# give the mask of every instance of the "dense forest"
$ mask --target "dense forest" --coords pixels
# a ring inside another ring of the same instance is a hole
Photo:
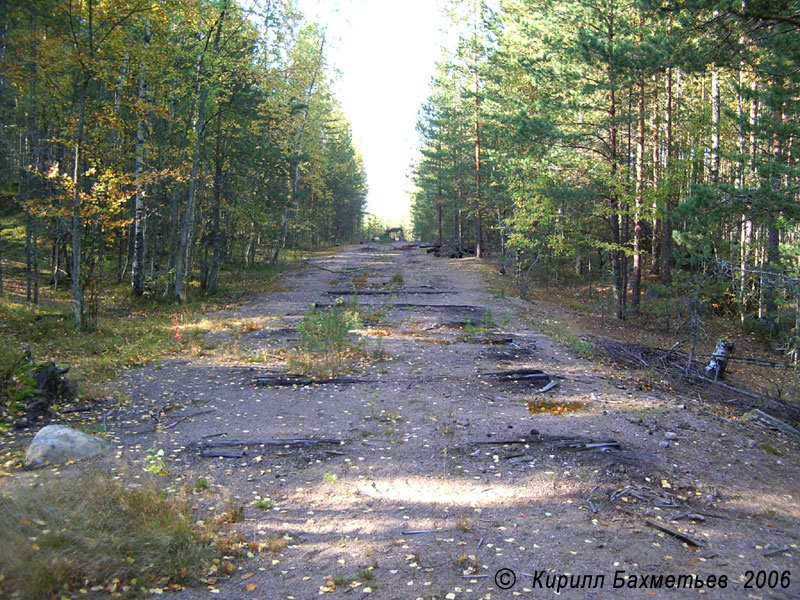
[[[0,3],[0,213],[7,228],[23,229],[27,298],[37,303],[41,286],[70,286],[74,321],[79,330],[94,327],[103,287],[129,281],[132,295],[182,302],[189,284],[213,295],[224,264],[275,262],[284,247],[310,247],[353,240],[359,235],[366,197],[366,181],[361,158],[352,141],[349,123],[331,92],[324,29],[304,22],[291,1],[245,2],[233,0],[84,0],[69,2],[36,0]]]
[[[415,169],[414,230],[420,239],[501,255],[523,290],[533,276],[556,280],[571,277],[608,283],[613,313],[622,320],[641,311],[643,283],[653,291],[774,329],[792,330],[800,312],[793,308],[800,300],[800,212],[799,199],[800,3],[794,0],[728,0],[717,2],[686,0],[504,0],[498,3],[470,0],[454,4],[451,20],[460,33],[458,46],[444,52],[417,125],[423,142]]]

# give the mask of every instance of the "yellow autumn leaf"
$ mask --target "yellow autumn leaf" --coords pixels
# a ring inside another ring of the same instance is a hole
[[[257,584],[247,584],[246,586],[246,590],[247,592],[251,592],[255,590],[258,587]]]

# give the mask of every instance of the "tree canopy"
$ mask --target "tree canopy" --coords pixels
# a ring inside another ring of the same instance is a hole
[[[560,277],[570,270],[608,275],[616,314],[621,320],[639,310],[642,284],[649,279],[675,289],[700,272],[720,282],[713,302],[743,317],[756,311],[761,318],[776,319],[779,305],[797,298],[800,264],[798,194],[798,85],[800,81],[800,4],[793,0],[778,2],[663,0],[605,0],[601,1],[507,0],[489,5],[485,0],[453,1],[461,43],[444,54],[418,122],[423,146],[415,167],[414,230],[419,238],[502,254],[521,276],[533,269],[546,277]]]
[[[99,290],[104,282],[129,280],[135,297],[147,294],[182,301],[187,281],[194,280],[208,293],[214,293],[221,265],[233,262],[277,261],[280,249],[351,241],[359,235],[366,197],[366,175],[347,120],[331,92],[324,29],[304,22],[291,1],[188,0],[157,2],[146,0],[83,0],[68,3],[37,0],[1,4],[0,13],[0,209],[5,215],[22,211],[26,224],[29,299],[38,300],[40,256],[49,253],[54,285],[71,281],[75,323],[80,328],[91,327]]]

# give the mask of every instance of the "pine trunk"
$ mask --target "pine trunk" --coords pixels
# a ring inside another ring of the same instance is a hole
[[[672,251],[671,245],[672,227],[671,219],[672,201],[671,163],[672,159],[673,91],[673,71],[671,67],[666,72],[665,141],[664,170],[666,179],[667,195],[661,220],[661,263],[660,274],[662,284],[669,285],[671,281],[671,273]]]
[[[475,174],[476,196],[476,209],[475,238],[476,248],[475,252],[476,258],[481,258],[483,250],[483,234],[482,211],[481,184],[481,141],[479,117],[480,106],[479,93],[479,80],[477,66],[476,64],[475,71],[475,80],[474,84],[475,100],[475,121],[474,125],[475,143]]]
[[[644,201],[644,166],[645,144],[645,125],[644,121],[645,105],[645,90],[644,83],[640,82],[638,86],[638,111],[636,145],[635,206],[633,237],[633,267],[631,287],[631,312],[635,315],[639,313],[641,290],[642,268],[642,213]]]

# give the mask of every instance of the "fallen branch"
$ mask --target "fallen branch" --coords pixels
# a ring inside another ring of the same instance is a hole
[[[793,549],[789,546],[786,546],[781,548],[769,551],[769,552],[764,553],[763,557],[771,557],[776,556],[785,552],[791,551]]]
[[[313,263],[306,259],[302,261],[303,263],[308,265],[331,273],[338,274],[339,274],[339,272],[331,270]]]
[[[648,525],[674,537],[694,547],[701,547],[703,544],[687,535],[658,523],[647,518],[644,522]]]
[[[86,412],[92,410],[93,407],[90,405],[84,405],[82,406],[76,407],[62,410],[57,412],[63,415],[68,414],[79,412]]]
[[[537,439],[522,438],[515,440],[495,440],[467,442],[465,445],[471,445],[469,446],[480,445],[515,445],[522,444],[541,443],[545,441],[549,441],[551,440]]]
[[[547,385],[537,390],[536,393],[543,393],[548,391],[557,386],[560,383],[557,381],[550,381]]]
[[[441,531],[441,529],[430,529],[426,530],[421,530],[401,531],[402,536],[403,535],[414,535],[431,533],[435,533]]]
[[[210,410],[205,410],[179,417],[176,421],[164,427],[165,430],[173,428],[181,422],[197,416],[214,412],[214,409],[208,409]]]

